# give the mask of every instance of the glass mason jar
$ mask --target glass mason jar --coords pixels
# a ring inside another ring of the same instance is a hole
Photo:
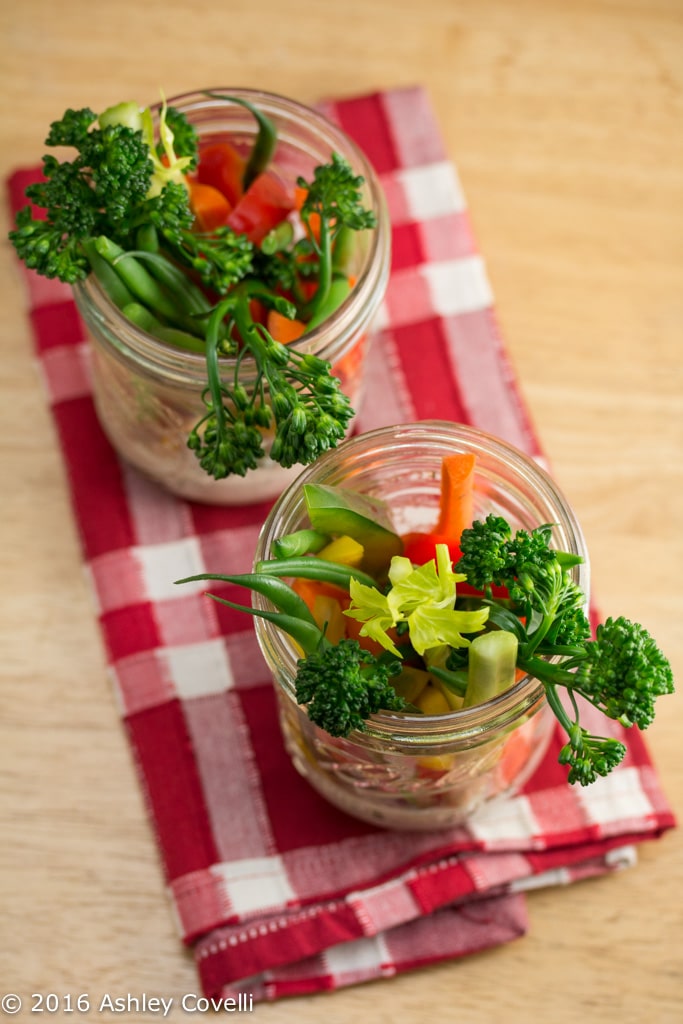
[[[371,717],[365,731],[355,731],[345,738],[334,738],[312,723],[295,698],[296,651],[289,637],[263,618],[255,618],[258,640],[275,682],[285,745],[298,771],[330,802],[353,816],[380,826],[424,830],[460,825],[485,803],[514,795],[531,776],[546,752],[556,721],[547,704],[541,682],[525,676],[509,690],[480,705],[435,716],[412,713],[381,712]],[[570,506],[549,475],[521,451],[475,428],[450,422],[427,421],[378,429],[349,439],[304,470],[273,507],[261,531],[255,560],[272,557],[273,540],[308,524],[302,487],[308,482],[343,487],[387,501],[397,533],[432,530],[438,515],[442,458],[452,452],[475,453],[475,518],[482,519],[491,512],[504,516],[513,528],[531,529],[546,523],[553,523],[553,547],[581,555],[585,561],[573,569],[574,578],[589,599],[589,566],[583,534]],[[254,605],[261,609],[273,606],[255,593]]]
[[[91,342],[93,395],[98,417],[111,443],[126,460],[174,494],[187,499],[216,504],[245,504],[273,498],[300,472],[300,465],[286,470],[268,457],[269,437],[264,436],[265,457],[255,471],[217,481],[207,475],[186,443],[191,429],[206,411],[201,398],[207,384],[204,355],[186,351],[163,342],[131,323],[108,298],[92,274],[74,287],[75,300]],[[315,166],[329,162],[332,152],[338,152],[365,181],[361,192],[364,206],[376,213],[377,228],[356,232],[349,270],[356,280],[348,298],[328,319],[292,344],[301,352],[312,353],[330,362],[355,410],[361,400],[363,363],[370,325],[385,293],[390,267],[390,230],[383,191],[371,164],[352,140],[324,116],[288,98],[256,90],[222,88],[209,91],[237,96],[252,103],[275,122],[279,141],[270,166],[286,186],[293,187],[299,174],[310,180]],[[210,98],[202,91],[169,98],[168,104],[184,113],[197,131],[201,145],[228,139],[239,149],[248,152],[258,130],[254,117],[243,106]],[[249,388],[251,362],[244,360],[240,368],[240,381]],[[235,360],[227,358],[221,360],[227,379],[232,379]]]

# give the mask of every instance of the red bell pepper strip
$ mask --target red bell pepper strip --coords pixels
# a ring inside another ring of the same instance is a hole
[[[245,159],[230,142],[220,142],[205,146],[200,150],[197,172],[197,179],[200,183],[212,186],[220,191],[233,207],[238,203],[243,194],[243,179],[245,166]]]
[[[259,244],[268,233],[286,218],[294,208],[294,200],[277,178],[267,172],[257,177],[230,213],[227,223],[235,232],[245,234],[255,244]]]

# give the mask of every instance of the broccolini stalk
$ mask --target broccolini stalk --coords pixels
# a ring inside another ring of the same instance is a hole
[[[308,191],[301,210],[302,220],[309,226],[312,214],[319,216],[319,233],[309,232],[310,241],[319,258],[318,287],[308,309],[308,319],[314,318],[327,301],[332,283],[333,261],[333,248],[335,240],[344,229],[356,231],[372,228],[376,225],[376,218],[373,212],[363,208],[360,191],[364,179],[354,174],[349,164],[338,153],[333,153],[331,163],[316,168],[312,182],[307,182],[302,176],[298,180],[298,185]]]
[[[264,454],[260,429],[275,428],[270,454],[272,459],[285,467],[309,463],[344,437],[346,427],[353,413],[348,398],[341,392],[340,381],[330,373],[330,364],[311,354],[305,354],[274,341],[264,326],[254,321],[250,309],[250,300],[255,297],[286,315],[293,316],[292,304],[266,289],[259,282],[245,281],[236,285],[229,296],[218,303],[208,323],[206,351],[209,386],[205,395],[206,413],[193,429],[187,443],[196,454],[204,470],[219,480],[232,473],[242,475],[255,468]],[[219,325],[226,316],[236,328],[242,344],[235,360],[233,381],[228,385],[221,377],[219,358]],[[255,376],[249,395],[238,378],[247,353],[254,359]]]
[[[508,608],[499,609],[490,597],[492,584],[507,587],[516,613],[513,633],[520,639],[517,667],[542,682],[549,705],[568,736],[559,760],[570,767],[568,781],[586,785],[609,773],[624,758],[625,746],[614,738],[593,736],[581,726],[578,697],[583,697],[608,717],[627,727],[646,728],[654,718],[654,699],[674,691],[671,666],[645,628],[623,617],[609,618],[597,628],[595,640],[589,640],[590,630],[583,608],[586,598],[571,577],[571,568],[580,560],[575,555],[550,549],[551,527],[542,526],[529,533],[520,529],[513,538],[509,524],[499,516],[491,515],[464,531],[461,538],[462,557],[455,568],[465,573],[469,582],[487,595],[492,621],[506,629],[512,616]],[[561,701],[557,687],[565,688],[575,717],[571,718]]]

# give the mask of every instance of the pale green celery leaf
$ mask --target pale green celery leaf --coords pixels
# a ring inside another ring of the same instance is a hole
[[[417,653],[423,656],[426,650],[446,644],[453,648],[469,646],[470,640],[461,634],[481,631],[488,617],[488,609],[484,608],[474,611],[458,611],[423,604],[407,617],[411,642]]]
[[[150,152],[150,157],[154,166],[149,193],[149,197],[157,196],[168,182],[184,184],[184,172],[191,162],[191,157],[177,157],[173,148],[174,135],[166,120],[167,104],[162,94],[162,104],[159,121],[159,135],[168,163],[168,167],[162,162],[156,151],[152,114],[150,108],[145,108],[142,114],[142,132]]]
[[[423,655],[426,650],[444,645],[451,647],[466,647],[470,641],[462,634],[481,631],[488,617],[488,608],[472,611],[455,611],[456,583],[466,578],[453,572],[450,555],[447,545],[436,545],[436,558],[421,566],[415,567],[405,558],[399,555],[392,558],[389,574],[392,587],[386,596],[377,589],[365,586],[352,578],[350,582],[351,607],[344,613],[362,623],[361,635],[370,637],[399,657],[399,653],[387,631],[401,622],[407,622],[411,643],[418,654]]]
[[[345,610],[344,614],[356,620],[364,623],[360,631],[361,635],[371,637],[387,650],[399,657],[400,653],[396,648],[387,631],[396,624],[386,597],[379,590],[366,586],[351,577],[349,590],[352,601],[352,606]]]
[[[388,596],[389,605],[396,618],[404,617],[416,608],[425,603],[438,608],[452,608],[455,602],[457,582],[464,580],[466,576],[452,572],[450,554],[446,545],[439,543],[436,547],[436,558],[407,572],[404,564],[407,560],[400,556],[394,556],[389,572],[392,588]]]

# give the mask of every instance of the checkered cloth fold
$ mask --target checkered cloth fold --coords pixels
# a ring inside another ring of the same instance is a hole
[[[21,269],[38,358],[64,455],[72,500],[111,675],[149,811],[182,939],[193,947],[203,990],[210,997],[246,991],[263,1000],[351,984],[455,957],[513,939],[526,931],[524,890],[546,885],[564,884],[632,864],[637,843],[660,835],[675,822],[640,733],[629,730],[627,759],[612,775],[588,788],[569,787],[556,758],[562,738],[558,733],[544,762],[521,795],[494,809],[483,808],[466,828],[425,834],[382,831],[348,817],[322,800],[297,774],[283,748],[272,687],[249,620],[202,596],[202,586],[176,588],[172,580],[199,572],[248,572],[267,504],[233,509],[203,506],[174,499],[119,460],[99,429],[91,399],[85,334],[68,289]],[[375,165],[387,195],[393,231],[392,273],[367,367],[369,401],[359,410],[360,429],[430,418],[467,422],[500,436],[540,460],[541,451],[497,328],[485,268],[476,248],[456,171],[447,158],[425,91],[412,87],[325,104],[324,111],[358,141]],[[12,211],[24,204],[24,189],[40,169],[17,170],[7,183]]]

